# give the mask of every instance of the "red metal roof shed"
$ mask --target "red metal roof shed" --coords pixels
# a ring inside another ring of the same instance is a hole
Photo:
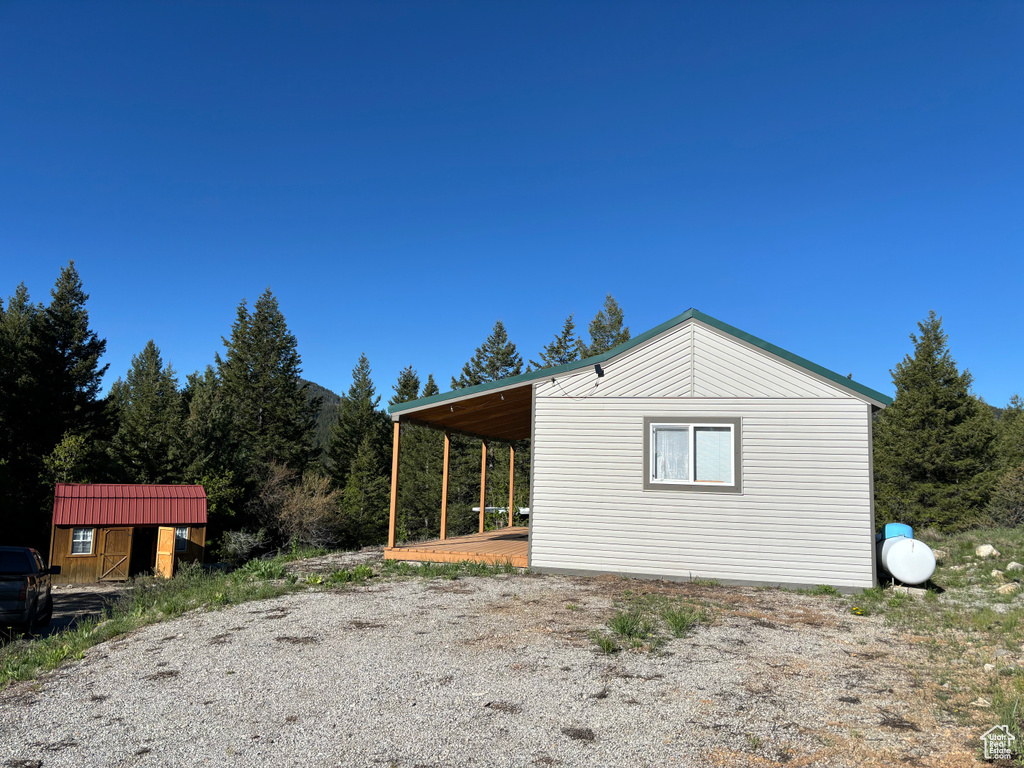
[[[57,483],[52,524],[61,526],[164,525],[205,525],[207,521],[207,500],[204,488],[200,485],[86,484],[73,484]]]

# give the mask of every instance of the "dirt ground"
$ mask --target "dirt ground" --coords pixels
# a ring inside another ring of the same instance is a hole
[[[54,604],[53,616],[50,626],[40,633],[41,636],[48,636],[70,627],[76,620],[100,615],[108,605],[112,604],[127,587],[121,583],[101,583],[99,584],[81,584],[55,585],[52,589]]]
[[[307,592],[211,612],[197,612],[94,648],[79,662],[0,694],[0,752],[47,765],[165,765],[197,748],[215,765],[342,765],[445,766],[454,765],[919,766],[976,766],[980,729],[955,720],[937,705],[937,689],[927,672],[926,638],[909,637],[886,625],[882,616],[853,616],[844,600],[781,591],[596,577],[500,576],[449,580],[375,579],[365,587]],[[655,650],[629,649],[607,656],[596,649],[593,637],[621,607],[661,597],[709,606],[714,620],[687,638],[671,639]],[[60,615],[92,610],[117,595],[114,588],[66,589]],[[356,564],[330,556],[292,566],[305,573]],[[174,697],[165,701],[148,689],[174,679]],[[234,670],[276,670],[267,677],[235,675]],[[345,663],[344,679],[318,673]],[[108,728],[92,733],[88,724],[101,715]]]

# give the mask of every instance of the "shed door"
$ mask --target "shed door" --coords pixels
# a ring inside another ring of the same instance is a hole
[[[175,527],[161,527],[158,528],[155,569],[155,574],[167,578],[172,578],[174,569]]]
[[[100,580],[119,581],[127,580],[129,572],[132,532],[132,528],[117,528],[107,530],[104,535],[101,565]]]

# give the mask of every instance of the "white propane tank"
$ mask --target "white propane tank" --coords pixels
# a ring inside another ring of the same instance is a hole
[[[928,545],[920,541],[900,535],[895,537],[884,538],[876,543],[879,565],[896,579],[905,584],[914,585],[926,582],[934,573],[936,566],[935,555]]]

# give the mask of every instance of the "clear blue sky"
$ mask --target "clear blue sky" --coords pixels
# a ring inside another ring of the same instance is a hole
[[[912,348],[908,335],[931,308],[943,316],[955,359],[974,373],[976,392],[997,406],[1024,389],[1024,3],[721,2],[37,3],[0,1],[0,296],[25,281],[34,300],[45,300],[62,264],[74,258],[85,282],[93,327],[108,341],[109,384],[152,337],[182,376],[212,361],[241,301],[271,287],[299,341],[306,377],[342,393],[360,352],[366,351],[385,401],[402,366],[434,373],[443,389],[500,317],[525,357],[534,356],[573,311],[584,328],[610,290],[635,334],[693,307],[889,394],[891,368]]]

